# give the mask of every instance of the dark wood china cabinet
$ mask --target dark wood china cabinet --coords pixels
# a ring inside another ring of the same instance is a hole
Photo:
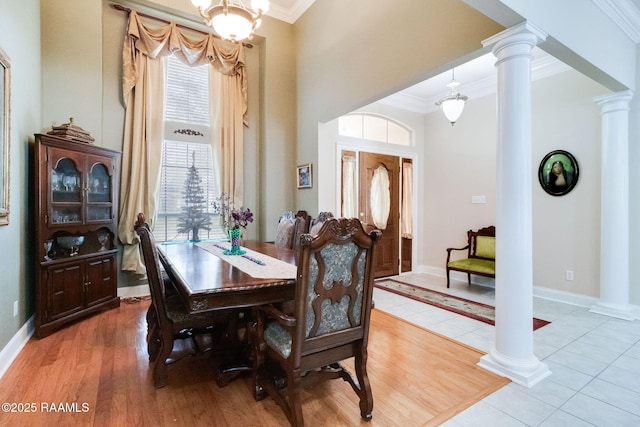
[[[120,301],[117,295],[117,229],[118,172],[120,152],[98,147],[86,142],[79,142],[67,137],[45,134],[36,134],[34,152],[35,217],[36,297],[35,334],[41,339],[65,324],[101,310],[119,306]]]

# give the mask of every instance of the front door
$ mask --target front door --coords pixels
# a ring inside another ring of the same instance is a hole
[[[377,252],[374,270],[375,278],[399,274],[399,180],[400,158],[395,156],[361,152],[359,156],[360,173],[359,182],[359,213],[361,222],[382,230],[382,236],[377,246]]]

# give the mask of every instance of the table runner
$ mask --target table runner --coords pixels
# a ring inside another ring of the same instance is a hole
[[[225,255],[223,251],[230,248],[230,242],[198,242],[197,246],[219,257],[226,262],[255,278],[295,279],[297,272],[296,266],[250,249],[243,247],[241,248],[246,251],[246,255]]]

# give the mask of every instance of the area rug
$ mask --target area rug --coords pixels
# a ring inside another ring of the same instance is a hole
[[[486,323],[491,325],[495,325],[495,309],[491,306],[462,298],[417,286],[408,283],[393,279],[380,279],[375,282],[374,286],[381,289],[452,312]],[[533,317],[533,331],[552,322]]]

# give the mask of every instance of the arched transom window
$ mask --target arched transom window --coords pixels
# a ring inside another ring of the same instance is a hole
[[[394,121],[384,117],[372,114],[349,114],[339,118],[339,135],[344,136],[399,145],[406,146],[410,146],[412,139],[412,132],[406,127]]]

